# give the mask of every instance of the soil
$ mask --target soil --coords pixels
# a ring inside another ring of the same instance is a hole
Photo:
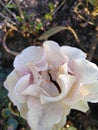
[[[34,33],[25,32],[26,36],[22,35],[24,34],[14,29],[11,32],[10,29],[11,28],[6,25],[6,19],[1,17],[0,20],[0,90],[2,89],[6,95],[6,90],[3,90],[3,83],[5,79],[8,74],[13,68],[13,61],[15,57],[15,55],[11,54],[5,50],[3,45],[4,39],[5,35],[7,37],[6,38],[5,42],[6,42],[7,47],[15,52],[19,52],[28,46],[33,45],[40,45],[42,44],[44,40],[39,40],[38,38],[47,30],[53,27],[58,26],[70,26],[73,28],[77,35],[79,39],[79,41],[78,42],[70,31],[66,30],[61,31],[54,35],[48,38],[57,42],[61,45],[68,45],[80,48],[88,54],[88,58],[89,58],[90,54],[92,58],[90,60],[98,65],[98,45],[97,47],[98,39],[98,16],[93,16],[90,14],[94,11],[95,7],[89,3],[87,4],[85,0],[68,0],[64,1],[60,0],[44,0],[46,1],[38,0],[40,1],[32,0],[24,0],[24,1],[20,3],[22,10],[26,12],[26,16],[30,16],[33,12],[34,15],[30,19],[26,17],[25,20],[27,24],[26,25],[30,24],[29,21],[30,20],[33,22],[37,20],[38,19],[42,21],[44,29],[40,30],[36,34],[34,29]],[[90,104],[90,109],[88,113],[83,113],[79,111],[73,110],[71,112],[68,117],[67,122],[77,128],[77,130],[87,130],[87,128],[92,128],[92,130],[97,130],[98,128],[98,117],[94,116],[97,115],[92,113],[98,113],[98,104]],[[48,13],[50,13],[49,3],[51,3],[54,5],[58,4],[52,15],[52,20],[46,20],[44,16]],[[1,95],[0,98],[0,104],[1,102],[0,110],[2,114],[2,111],[2,110],[8,107],[8,101],[9,102],[10,102],[7,98],[7,96],[3,96],[1,99]],[[5,130],[6,130],[4,122],[9,118],[4,118],[0,113],[0,129]],[[18,120],[19,124],[17,128],[17,130],[21,130],[26,126],[22,124],[20,120],[21,119],[14,118]],[[21,22],[17,24],[14,26],[18,29],[22,27],[23,23]],[[18,9],[11,9],[11,11],[15,13],[17,15],[19,15],[19,11],[16,10]],[[6,5],[11,0],[3,0],[4,4]],[[4,9],[1,4],[0,9],[2,13],[3,13],[5,9]],[[15,23],[15,20],[13,20],[12,16],[8,14],[8,18],[9,16]],[[95,44],[95,52],[92,51],[92,49]],[[78,6],[78,13],[75,12],[75,10]],[[7,102],[7,106],[6,103],[2,103],[2,99],[3,101]],[[9,32],[7,36],[6,35],[7,31],[9,31]]]

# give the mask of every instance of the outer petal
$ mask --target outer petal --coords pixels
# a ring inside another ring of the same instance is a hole
[[[14,69],[7,77],[4,83],[4,87],[8,90],[13,89],[20,77],[18,71],[17,71]]]
[[[24,76],[20,78],[16,85],[14,89],[14,92],[17,97],[17,100],[22,103],[25,103],[26,101],[27,95],[21,95],[24,90],[30,85],[30,74],[26,75],[24,75]]]
[[[49,64],[55,67],[57,67],[61,65],[65,62],[67,62],[67,57],[65,58],[63,57],[60,51],[60,47],[59,46],[56,42],[52,41],[47,41],[43,43],[43,46],[46,52],[47,58]]]
[[[90,102],[94,103],[98,102],[98,79],[97,81],[91,84],[88,84],[81,86],[80,90],[82,98],[87,101]]]
[[[19,76],[18,72],[15,70],[13,70],[8,76],[4,83],[5,88],[8,90],[8,95],[11,101],[16,105],[18,104],[17,97],[14,92],[14,88],[16,84],[20,77]]]
[[[54,102],[59,101],[63,99],[65,98],[63,97],[66,97],[68,93],[73,85],[73,84],[75,81],[76,80],[74,76],[66,75],[63,74],[58,77],[58,82],[60,86],[61,90],[61,93],[57,96],[53,97],[49,97],[42,95],[41,96],[41,103],[43,103],[43,104],[47,102],[52,102],[56,101]]]
[[[68,108],[66,112],[65,113],[67,114],[63,115],[63,116],[61,120],[58,124],[54,125],[53,130],[58,130],[63,127],[66,123],[66,118],[67,120],[66,116],[69,114],[70,110],[70,108],[68,112]]]
[[[21,72],[25,72],[29,71],[29,70],[26,65],[28,64],[26,63],[40,64],[38,63],[42,62],[45,57],[45,54],[43,48],[39,47],[31,46],[27,48],[22,51],[22,53],[17,56],[16,57],[14,61],[14,65],[15,69],[21,71]]]
[[[90,62],[85,59],[78,59],[74,61],[71,67],[72,69],[72,70],[77,77],[80,82],[87,84],[87,83],[91,83],[97,80],[98,76],[98,68],[94,63]]]
[[[79,100],[79,101],[70,107],[73,109],[75,109],[80,111],[85,112],[89,109],[87,102],[84,100]]]
[[[28,118],[27,116],[28,122],[32,130],[52,130],[52,129],[54,125],[59,123],[61,120],[63,116],[63,114],[67,113],[65,114],[67,115],[69,111],[69,107],[65,106],[67,105],[62,104],[62,102],[52,103],[42,105],[38,99],[30,97],[28,101]]]
[[[63,56],[65,56],[69,57],[69,60],[74,60],[80,58],[86,58],[86,53],[85,53],[81,50],[77,48],[68,46],[63,46],[61,47],[60,48],[61,52]]]

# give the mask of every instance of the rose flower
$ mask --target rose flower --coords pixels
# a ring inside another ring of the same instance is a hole
[[[86,59],[86,55],[84,52],[77,48],[68,46],[62,46],[60,47],[56,42],[52,41],[45,41],[42,46],[31,46],[25,49],[18,55],[16,57],[13,64],[14,68],[14,69],[8,76],[4,83],[5,88],[8,90],[8,96],[15,106],[16,105],[22,117],[27,120],[28,123],[32,130],[58,130],[65,125],[66,121],[66,117],[69,113],[71,108],[72,109],[76,109],[85,112],[88,110],[88,106],[87,102],[94,102],[94,103],[98,102],[98,68],[95,64],[90,62]]]

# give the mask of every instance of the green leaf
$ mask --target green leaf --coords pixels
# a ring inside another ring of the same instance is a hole
[[[97,6],[98,3],[97,0],[88,0],[89,3],[94,6]]]
[[[53,27],[44,33],[39,37],[39,40],[44,40],[57,33],[66,29],[66,27],[62,26],[55,26],[57,27]]]
[[[6,7],[10,9],[15,9],[17,6],[14,4],[7,4]]]
[[[50,10],[52,13],[55,8],[53,3],[49,3],[48,5],[50,9]]]
[[[23,20],[20,16],[16,16],[17,20],[20,22],[24,21]]]
[[[52,21],[53,17],[52,19],[52,14],[51,13],[47,13],[45,16],[45,19],[48,20]]]
[[[37,23],[36,28],[38,30],[40,30],[43,26],[44,25],[40,22],[41,23]]]

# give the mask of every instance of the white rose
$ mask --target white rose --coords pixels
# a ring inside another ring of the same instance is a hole
[[[26,119],[32,130],[57,130],[63,126],[66,122],[66,117],[69,113],[71,108],[77,109],[85,112],[88,108],[87,101],[92,102],[98,102],[98,80],[97,82],[98,74],[98,69],[96,65],[86,60],[86,54],[82,51],[79,49],[73,47],[65,46],[60,47],[56,42],[52,41],[48,41],[44,42],[42,47],[38,47],[32,46],[27,48],[22,51],[22,53],[17,56],[16,57],[14,61],[14,69],[8,76],[5,82],[4,81],[4,85],[8,91],[8,95],[12,102],[16,105],[22,116],[22,117]]]

